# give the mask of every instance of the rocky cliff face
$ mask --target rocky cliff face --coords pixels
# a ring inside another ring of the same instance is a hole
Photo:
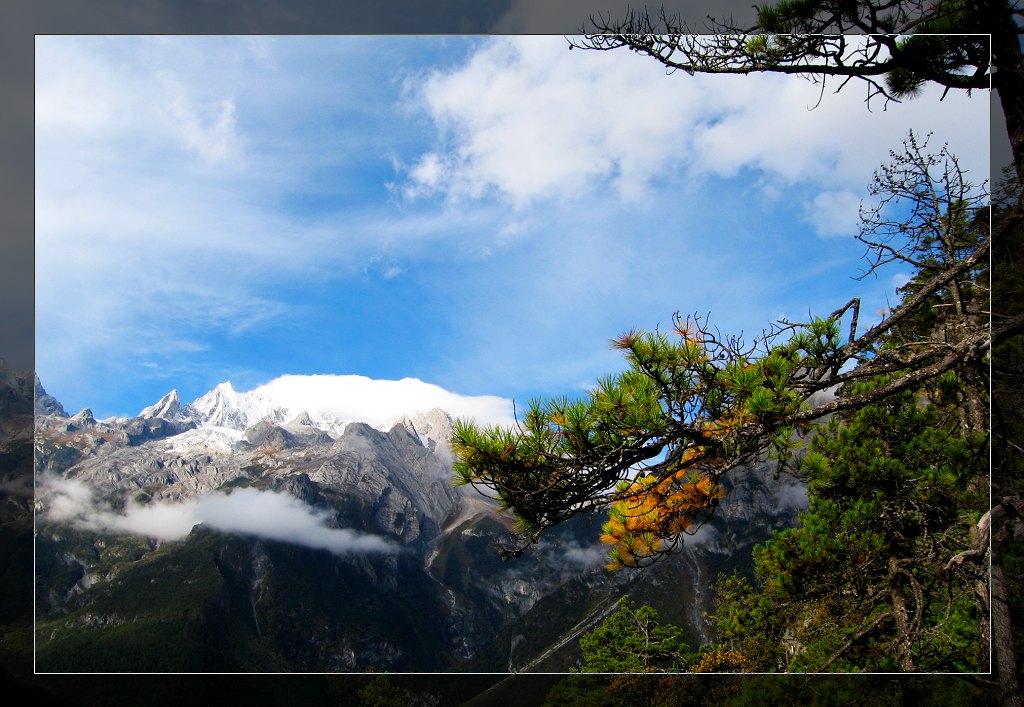
[[[34,407],[36,416],[42,416],[51,415],[59,417],[68,417],[61,404],[44,390],[37,374],[34,378]]]
[[[718,571],[743,568],[741,558],[773,528],[792,524],[803,499],[799,487],[771,481],[755,472],[740,475],[715,520],[685,554],[653,569],[607,575],[598,536],[599,521],[566,526],[518,561],[501,562],[494,545],[510,529],[488,498],[451,484],[450,417],[442,410],[414,411],[386,429],[248,398],[224,384],[185,406],[174,391],[134,418],[97,421],[87,410],[69,418],[36,382],[37,586],[40,670],[93,670],[92,659],[107,661],[104,670],[484,670],[563,670],[576,660],[578,636],[606,614],[627,591],[660,608],[666,619],[689,627],[694,644],[711,638],[702,613],[713,608],[709,586]],[[161,664],[138,663],[141,649],[174,637],[186,646],[177,654],[157,649]]]

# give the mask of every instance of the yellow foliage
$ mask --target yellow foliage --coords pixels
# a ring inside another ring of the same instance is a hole
[[[703,475],[692,481],[693,470],[684,468],[660,481],[653,477],[641,477],[619,488],[624,497],[612,505],[609,511],[610,520],[602,526],[601,542],[611,545],[609,569],[635,565],[666,550],[669,541],[688,531],[697,514],[713,505],[713,500],[723,495],[721,489],[712,478]]]
[[[707,435],[713,438],[722,438],[741,428],[754,422],[754,416],[744,407],[740,406],[739,408],[733,407],[717,419],[706,423],[703,432]]]
[[[692,672],[699,673],[726,672],[752,672],[755,668],[749,659],[738,651],[719,646],[703,655],[699,663],[692,667]]]

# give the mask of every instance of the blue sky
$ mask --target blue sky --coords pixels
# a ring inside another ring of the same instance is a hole
[[[776,318],[826,314],[858,295],[867,314],[882,308],[905,273],[895,269],[857,283],[863,249],[854,239],[857,209],[873,172],[910,129],[933,133],[932,145],[947,141],[978,183],[988,175],[988,95],[928,91],[912,102],[864,107],[865,89],[855,84],[818,102],[819,88],[801,78],[777,76],[715,77],[669,75],[649,60],[624,52],[569,51],[562,37],[51,37],[36,39],[36,367],[45,387],[72,413],[88,405],[98,417],[135,414],[174,387],[189,401],[225,380],[246,391],[285,374],[357,374],[383,380],[414,377],[462,395],[496,395],[522,402],[537,395],[574,394],[623,365],[607,341],[631,327],[669,326],[673,312],[707,314],[723,332],[755,335]]]

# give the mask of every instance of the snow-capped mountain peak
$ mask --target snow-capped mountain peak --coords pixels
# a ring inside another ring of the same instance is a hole
[[[225,381],[185,407],[187,414],[200,426],[208,427],[212,426],[243,430],[263,420],[280,423],[292,417],[287,409],[268,398],[255,392],[245,393],[238,393],[229,381]]]
[[[439,444],[446,446],[453,433],[453,422],[451,416],[441,408],[435,408],[425,412],[417,412],[413,415],[403,417],[398,424],[402,424],[412,433],[418,437],[423,445],[429,449],[436,449]]]
[[[229,381],[225,381],[190,403],[182,406],[178,390],[172,390],[157,402],[141,411],[138,417],[145,419],[161,418],[171,422],[191,423],[200,428],[243,431],[262,421],[294,427],[312,427],[337,435],[341,434],[349,421],[321,411],[310,412],[305,409],[297,410],[258,391],[238,392]]]
[[[452,434],[452,419],[457,416],[496,422],[511,420],[511,402],[492,396],[463,396],[451,393],[439,387],[409,378],[398,381],[379,381],[355,375],[289,375],[280,377],[249,392],[238,392],[230,381],[224,381],[190,403],[182,405],[177,391],[173,390],[156,403],[144,409],[139,417],[157,418],[197,428],[222,428],[242,432],[263,421],[292,430],[315,428],[339,438],[351,422],[363,422],[386,433],[396,425],[402,425],[430,450],[444,445]]]
[[[171,421],[179,421],[182,417],[180,406],[180,399],[178,391],[174,389],[164,396],[156,403],[142,410],[138,416],[145,419],[150,418],[162,418]]]
[[[309,414],[306,410],[302,410],[299,414],[292,419],[288,424],[290,426],[300,427],[315,426],[313,421]]]

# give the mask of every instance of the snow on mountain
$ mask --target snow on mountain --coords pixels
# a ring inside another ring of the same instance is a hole
[[[185,406],[185,413],[201,427],[224,427],[237,430],[243,430],[261,421],[265,420],[280,424],[294,417],[287,409],[273,400],[254,392],[240,393],[235,390],[229,380],[220,384],[204,395]]]
[[[397,425],[402,425],[429,449],[436,449],[451,437],[453,416],[470,417],[489,424],[511,424],[511,401],[493,396],[462,396],[416,379],[407,378],[399,381],[379,381],[360,376],[314,375],[310,376],[283,376],[248,392],[239,392],[227,380],[190,403],[183,406],[175,389],[140,413],[141,418],[162,418],[172,422],[190,422],[199,428],[216,428],[241,432],[263,421],[291,429],[311,427],[324,431],[334,437],[340,437],[351,422],[363,422],[385,432]]]
[[[253,392],[267,397],[297,413],[305,409],[315,418],[319,414],[329,414],[339,419],[363,422],[382,430],[388,430],[406,417],[440,408],[453,417],[472,418],[486,424],[514,424],[511,400],[494,396],[478,395],[470,396],[453,393],[441,387],[413,378],[397,380],[377,380],[357,375],[284,375],[256,388]]]
[[[210,453],[230,453],[237,442],[243,438],[243,432],[230,428],[214,426],[208,426],[199,428],[194,428],[168,438],[161,443],[166,452],[172,452],[195,455],[204,450]]]
[[[137,416],[145,419],[152,418],[162,418],[172,422],[179,421],[182,417],[180,406],[180,398],[177,390],[172,390],[155,404],[144,409]]]
[[[420,411],[409,417],[403,417],[399,422],[420,439],[421,443],[429,449],[436,449],[439,444],[446,445],[453,432],[453,421],[449,414],[440,408],[435,408],[427,412]]]

